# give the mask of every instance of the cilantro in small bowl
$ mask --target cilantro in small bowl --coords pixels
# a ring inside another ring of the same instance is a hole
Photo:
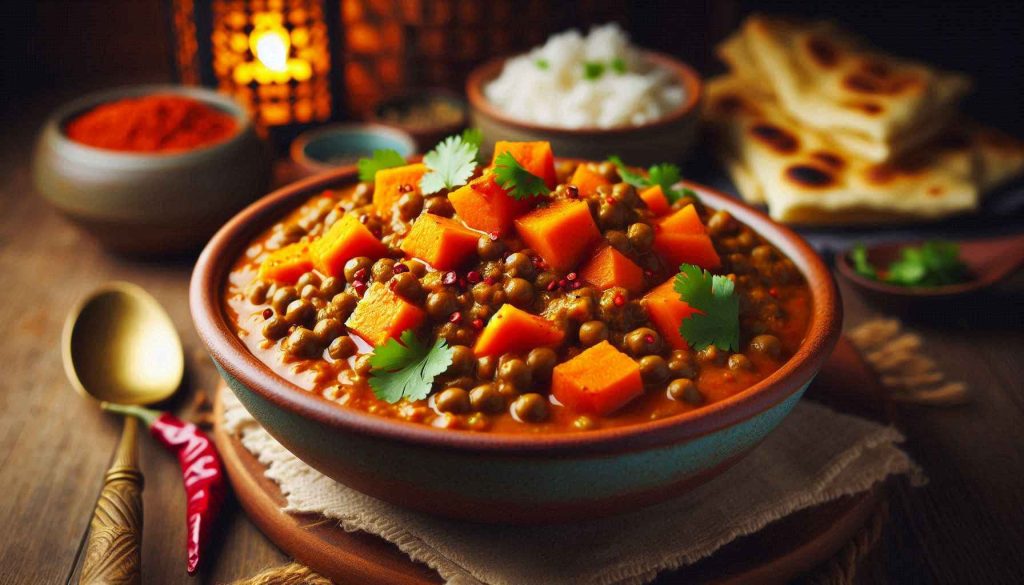
[[[896,258],[883,268],[872,263],[867,249],[863,244],[859,244],[852,249],[849,256],[852,266],[857,274],[863,277],[885,283],[906,287],[934,287],[965,283],[970,277],[969,271],[959,255],[959,246],[952,242],[934,240],[925,242],[918,246],[902,246],[898,251]]]

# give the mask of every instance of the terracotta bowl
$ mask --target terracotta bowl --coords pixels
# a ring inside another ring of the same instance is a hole
[[[481,129],[484,138],[482,152],[491,153],[497,140],[529,141],[549,141],[554,151],[562,156],[594,160],[604,160],[610,155],[617,155],[632,165],[645,166],[665,162],[682,162],[693,147],[699,132],[700,105],[703,97],[703,86],[700,76],[689,66],[669,56],[647,51],[644,57],[654,64],[671,72],[687,93],[682,104],[659,119],[642,125],[608,129],[594,127],[569,129],[541,125],[512,118],[490,102],[483,93],[484,85],[499,75],[505,62],[504,57],[490,61],[473,70],[467,80],[466,91],[469,100],[471,124]]]
[[[198,250],[227,219],[267,191],[270,175],[269,152],[256,133],[253,123],[244,108],[229,98],[207,89],[170,85],[144,85],[126,87],[92,93],[60,107],[45,123],[37,143],[33,163],[35,187],[53,206],[100,241],[103,246],[115,252],[137,255],[165,255]],[[226,141],[188,151],[169,153],[135,153],[101,149],[76,142],[66,136],[64,128],[70,119],[100,104],[124,98],[154,94],[179,95],[199,100],[234,117],[238,127],[236,133]]]
[[[742,203],[698,184],[689,184],[710,207],[726,209],[769,240],[792,259],[808,280],[813,294],[813,315],[807,335],[794,357],[765,380],[728,399],[688,413],[643,424],[582,433],[533,436],[444,430],[347,409],[289,383],[252,355],[233,332],[221,304],[230,268],[255,236],[315,193],[356,182],[356,172],[350,168],[314,177],[271,193],[236,216],[215,235],[199,258],[190,285],[190,306],[199,336],[233,392],[261,424],[290,451],[327,476],[374,497],[428,513],[483,522],[544,523],[596,517],[637,509],[683,492],[719,474],[756,446],[793,408],[834,347],[840,333],[841,303],[830,271],[809,245],[792,231]]]

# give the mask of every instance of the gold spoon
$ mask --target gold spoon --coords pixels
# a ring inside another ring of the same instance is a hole
[[[170,318],[154,298],[138,286],[116,281],[93,291],[69,313],[62,333],[62,355],[65,372],[72,385],[81,395],[105,402],[140,405],[158,402],[170,397],[180,385],[183,373],[183,354],[180,340]],[[137,421],[130,417],[125,420],[122,436],[91,520],[79,583],[140,583],[140,556],[143,517],[141,496],[144,478],[138,468],[137,439]]]

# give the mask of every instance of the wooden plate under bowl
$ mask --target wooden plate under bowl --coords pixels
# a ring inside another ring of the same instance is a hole
[[[263,533],[286,553],[337,583],[362,583],[368,585],[418,585],[444,583],[428,566],[413,561],[392,544],[370,533],[349,533],[319,515],[297,515],[281,512],[285,499],[276,484],[264,475],[265,467],[223,428],[220,392],[228,391],[222,382],[216,396],[214,436],[238,500],[251,519]],[[877,486],[870,491],[801,511],[769,525],[758,533],[736,540],[701,562],[660,576],[657,583],[707,583],[726,584],[784,582],[813,570],[837,553],[879,509],[885,494],[884,486]],[[879,420],[890,420],[889,404],[874,375],[849,341],[843,337],[813,383],[808,395],[839,410]]]

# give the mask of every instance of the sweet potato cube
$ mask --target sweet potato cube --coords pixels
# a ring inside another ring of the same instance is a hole
[[[457,221],[425,212],[414,223],[410,231],[401,244],[401,248],[406,254],[424,261],[439,270],[450,270],[459,266],[476,251],[479,234],[465,227]]]
[[[582,255],[589,250],[600,237],[600,233],[590,213],[588,205],[583,200],[562,200],[545,207],[537,209],[515,220],[517,231],[526,244],[536,252],[551,267],[556,270],[565,271],[574,267]]]
[[[370,286],[345,323],[349,330],[374,347],[382,345],[389,338],[398,339],[403,330],[418,328],[426,316],[423,310],[394,293],[384,284],[375,282]]]
[[[640,196],[647,206],[650,211],[656,216],[660,216],[669,212],[671,208],[669,202],[660,185],[655,185],[640,192]]]
[[[313,265],[308,242],[298,242],[283,247],[270,253],[262,262],[259,268],[258,275],[260,279],[273,281],[284,284],[294,284],[303,273],[312,270]]]
[[[554,158],[550,143],[546,141],[522,142],[498,141],[495,146],[492,162],[492,167],[500,154],[507,152],[511,153],[513,158],[529,172],[541,178],[549,189],[553,189],[557,184],[557,177],[554,164]]]
[[[588,164],[580,164],[576,169],[569,183],[576,186],[582,196],[589,196],[596,192],[598,186],[608,186],[612,183],[602,175],[593,170]]]
[[[564,337],[564,333],[557,324],[542,317],[525,312],[509,304],[504,304],[491,318],[479,336],[474,348],[474,353],[478,356],[495,356],[507,353],[522,353],[537,347],[552,347],[560,345]]]
[[[552,379],[552,394],[563,404],[577,411],[605,415],[618,409],[643,393],[643,386],[638,363],[603,340],[570,360],[554,367]]]
[[[645,309],[650,319],[669,345],[675,349],[687,349],[688,345],[679,330],[683,320],[690,317],[696,311],[680,298],[674,287],[674,278],[650,290],[641,300],[641,304]]]
[[[421,163],[416,163],[377,171],[374,182],[374,191],[372,200],[374,207],[381,216],[387,218],[391,216],[395,205],[404,193],[411,192],[420,192],[420,180],[426,172],[426,166]]]
[[[655,234],[654,245],[655,250],[663,256],[670,265],[675,266],[685,263],[694,264],[708,270],[719,267],[721,263],[709,236],[704,234],[694,234],[672,233],[662,229]]]
[[[641,268],[620,252],[611,246],[605,246],[600,249],[587,263],[580,271],[580,276],[586,281],[603,290],[616,286],[621,286],[632,292],[639,292],[643,287],[643,272]]]
[[[671,233],[690,234],[697,235],[706,234],[706,229],[693,205],[690,204],[662,219],[658,222],[661,230]]]
[[[528,200],[517,200],[508,195],[494,180],[493,176],[489,173],[472,181],[468,184],[450,193],[448,197],[459,218],[468,226],[475,229],[504,236],[511,232],[515,218],[528,210],[532,203]]]
[[[387,254],[387,247],[364,226],[354,214],[346,214],[337,221],[319,238],[312,242],[310,249],[314,264],[318,270],[327,275],[336,277],[343,274],[343,267],[349,259],[360,256],[378,258]]]

